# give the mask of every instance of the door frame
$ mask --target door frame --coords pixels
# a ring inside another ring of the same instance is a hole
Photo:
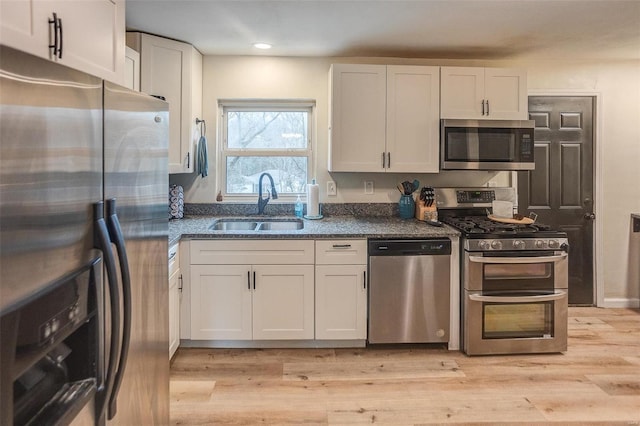
[[[528,89],[528,96],[576,96],[593,97],[595,100],[593,143],[593,163],[594,174],[593,188],[594,192],[593,196],[595,200],[594,207],[594,212],[596,216],[594,233],[593,256],[593,269],[594,284],[596,292],[596,298],[595,303],[597,307],[605,307],[604,274],[603,259],[596,254],[604,252],[604,236],[603,223],[600,219],[604,211],[604,204],[601,195],[603,192],[603,145],[601,142],[602,138],[603,118],[603,93],[596,91],[581,89]],[[512,185],[517,189],[517,172],[512,172]]]

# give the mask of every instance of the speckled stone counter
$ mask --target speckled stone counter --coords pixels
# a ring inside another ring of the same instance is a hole
[[[402,219],[395,217],[374,217],[332,216],[317,220],[303,219],[304,229],[285,231],[280,230],[264,231],[221,231],[211,230],[210,226],[217,219],[239,218],[227,216],[203,216],[187,216],[182,219],[169,221],[169,245],[174,244],[183,239],[247,238],[252,239],[294,239],[298,238],[313,239],[340,238],[417,238],[440,237],[456,237],[460,235],[458,231],[446,225],[442,227],[435,227],[414,219]],[[294,219],[290,216],[243,216],[242,219],[253,219],[257,221],[273,219]]]

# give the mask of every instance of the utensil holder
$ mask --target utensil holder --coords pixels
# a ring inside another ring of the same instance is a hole
[[[402,195],[398,203],[399,209],[399,214],[400,218],[406,219],[413,218],[415,213],[415,202],[412,195]]]

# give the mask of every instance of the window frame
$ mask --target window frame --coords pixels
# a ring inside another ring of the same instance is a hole
[[[218,103],[220,123],[219,127],[217,171],[219,185],[216,193],[221,192],[224,201],[237,202],[254,202],[259,194],[255,193],[241,194],[235,193],[227,193],[227,157],[307,157],[307,170],[306,183],[310,182],[315,173],[315,117],[316,101],[311,99],[220,99]],[[307,112],[307,148],[260,149],[228,148],[228,123],[227,119],[228,111],[244,111],[248,112],[275,111]],[[270,201],[274,203],[290,203],[295,201],[297,197],[306,198],[305,191],[296,193],[278,193],[278,199]]]

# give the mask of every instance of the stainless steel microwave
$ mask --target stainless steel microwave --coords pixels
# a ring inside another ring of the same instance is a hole
[[[441,142],[440,147],[441,169],[446,170],[531,170],[535,169],[534,156],[534,120],[477,120],[441,119]]]

